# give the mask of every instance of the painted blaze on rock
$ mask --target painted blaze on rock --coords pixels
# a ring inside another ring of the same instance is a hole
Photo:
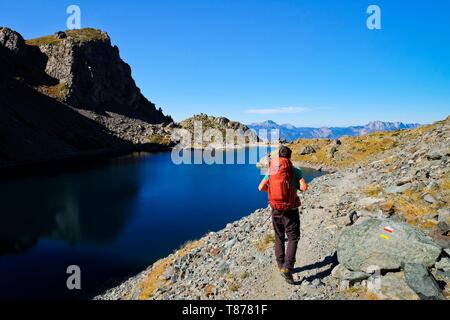
[[[382,270],[391,270],[400,269],[404,263],[415,263],[422,264],[428,267],[434,265],[441,252],[441,248],[436,244],[426,235],[407,224],[385,219],[370,219],[344,229],[339,239],[337,251],[339,262],[348,269],[356,271],[366,271],[368,267],[376,266]]]

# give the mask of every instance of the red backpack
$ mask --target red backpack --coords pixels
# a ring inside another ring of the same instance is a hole
[[[300,201],[297,195],[297,193],[293,185],[293,166],[291,161],[287,158],[279,157],[279,158],[272,160],[269,165],[269,172],[268,195],[269,202],[272,209],[280,211],[284,211],[301,206],[300,205]]]

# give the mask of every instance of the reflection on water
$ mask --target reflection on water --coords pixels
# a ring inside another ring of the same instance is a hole
[[[260,172],[254,165],[174,165],[170,160],[170,153],[149,154],[137,153],[130,156],[115,159],[104,165],[58,175],[4,180],[0,181],[0,220],[0,298],[86,298],[124,278],[143,269],[159,258],[168,254],[187,240],[200,237],[209,231],[219,230],[229,222],[240,218],[256,209],[267,205],[267,195],[257,192],[257,185],[261,177]],[[82,272],[82,291],[70,291],[66,289],[66,267],[73,264],[80,265]],[[308,179],[318,175],[316,171],[305,171]]]
[[[0,204],[0,209],[2,221],[0,229],[2,248],[4,243],[9,243],[10,251],[19,253],[30,246],[21,244],[35,243],[42,235],[50,239],[62,240],[71,245],[84,242],[99,243],[106,243],[114,240],[118,235],[130,212],[126,210],[128,205],[127,200],[135,196],[138,192],[137,178],[138,168],[134,166],[129,166],[126,171],[126,175],[115,174],[109,169],[90,171],[77,175],[68,174],[56,177],[29,179],[11,180],[0,184],[0,193],[2,197]]]

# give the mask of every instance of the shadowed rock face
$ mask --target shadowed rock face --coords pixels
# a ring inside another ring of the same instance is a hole
[[[60,82],[55,78],[45,72],[46,66],[48,61],[48,57],[40,51],[38,47],[31,46],[27,45],[20,34],[8,28],[1,27],[0,30],[0,60],[2,63],[3,72],[1,73],[3,77],[2,86],[0,87],[4,92],[7,87],[7,83],[11,83],[11,80],[20,80],[25,84],[32,87],[47,86],[55,86]]]
[[[171,117],[165,115],[143,96],[131,76],[131,69],[120,57],[118,47],[112,46],[109,36],[104,32],[93,29],[74,30],[50,36],[25,41],[19,33],[7,28],[0,28],[0,167],[5,166],[30,163],[77,155],[81,153],[112,150],[138,144],[155,142],[150,138],[157,132],[166,133],[165,127],[172,121]]]
[[[0,30],[0,90],[5,90],[7,81],[14,73],[16,68],[19,53],[25,45],[23,39],[21,35],[15,32],[10,29],[1,27]]]
[[[58,98],[74,107],[94,111],[99,113],[110,111],[150,123],[158,123],[171,122],[171,118],[167,117],[142,95],[131,76],[131,67],[120,58],[118,46],[112,46],[109,36],[100,30],[90,29],[68,31],[63,38],[60,34],[40,39],[27,41],[30,45],[35,46],[48,58],[45,71],[50,76],[58,80],[61,85],[61,94]]]
[[[42,161],[73,156],[86,152],[93,152],[99,150],[109,150],[126,146],[130,144],[126,141],[118,138],[95,121],[83,116],[71,108],[56,100],[36,91],[16,80],[16,82],[10,84],[8,91],[0,94],[0,166],[19,165],[38,161]]]

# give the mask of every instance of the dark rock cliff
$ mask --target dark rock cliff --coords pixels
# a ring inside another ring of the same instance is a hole
[[[0,167],[49,160],[105,150],[113,150],[153,142],[152,136],[156,134],[168,134],[172,117],[166,116],[141,94],[131,75],[131,68],[120,57],[118,47],[112,46],[109,36],[104,32],[93,29],[72,30],[36,39],[25,41],[19,33],[7,28],[0,28]]]
[[[122,114],[132,118],[137,118],[150,123],[157,123],[170,122],[171,118],[167,117],[142,95],[131,76],[131,67],[120,58],[118,46],[111,46],[111,41],[108,35],[101,31],[93,29],[83,29],[61,32],[56,35],[27,41],[26,43],[32,46],[37,46],[42,53],[48,57],[45,70],[46,74],[58,80],[64,89],[61,95],[62,100],[75,107],[99,112],[110,111]]]

